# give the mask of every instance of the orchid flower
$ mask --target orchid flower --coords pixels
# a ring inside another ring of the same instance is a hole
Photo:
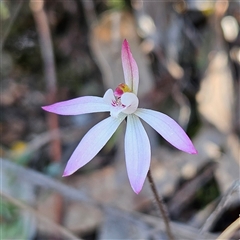
[[[151,151],[149,139],[145,130],[140,120],[141,119],[147,123],[154,129],[168,142],[178,149],[191,154],[196,154],[197,152],[189,138],[181,127],[170,117],[160,112],[142,108],[138,108],[139,100],[137,96],[139,81],[139,76],[138,67],[133,57],[127,40],[123,40],[121,55],[125,83],[121,83],[115,90],[109,89],[106,91],[103,97],[89,96],[81,97],[66,101],[60,102],[47,106],[41,107],[46,111],[62,115],[74,115],[99,112],[110,112],[110,116],[100,122],[90,129],[82,139],[71,156],[64,171],[63,176],[69,176],[93,159],[108,141],[117,129],[124,119],[127,119],[125,138],[125,157],[128,176],[132,188],[137,195],[141,190],[145,180],[148,171],[150,167]]]

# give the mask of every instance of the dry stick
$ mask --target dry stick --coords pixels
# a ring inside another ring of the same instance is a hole
[[[43,61],[44,67],[44,72],[46,84],[47,92],[47,97],[48,105],[56,101],[57,82],[56,77],[54,57],[53,48],[52,44],[50,31],[47,17],[43,7],[44,7],[44,0],[38,1],[31,0],[30,5],[32,10],[36,25],[37,30],[39,37],[41,53]],[[50,150],[51,158],[55,161],[59,161],[61,158],[61,148],[60,139],[54,139],[51,144],[51,152]],[[56,114],[52,114],[48,113],[47,118],[50,130],[58,129],[58,117]]]
[[[233,193],[239,188],[240,184],[240,180],[236,180],[229,189],[222,197],[219,203],[215,209],[206,220],[203,226],[202,226],[201,230],[199,234],[199,238],[205,233],[209,231],[215,222],[216,220],[223,212],[225,210],[228,203],[228,202],[232,196]]]
[[[148,180],[150,184],[151,189],[153,193],[158,206],[160,211],[163,218],[164,224],[165,222],[166,230],[167,234],[170,240],[174,240],[174,238],[170,227],[170,223],[166,209],[167,209],[162,199],[159,195],[157,191],[155,183],[154,183],[150,169],[149,170],[147,175],[148,179]]]
[[[240,224],[240,217],[238,218],[230,225],[222,232],[216,240],[220,240],[224,239],[227,240],[225,239],[230,239],[231,237],[238,228],[239,228]]]
[[[184,206],[186,206],[188,202],[192,200],[195,195],[197,190],[199,189],[210,180],[213,176],[214,169],[216,168],[216,164],[211,164],[210,166],[197,176],[182,187],[175,195],[173,199],[169,202],[168,206],[169,206],[168,210],[175,218],[184,210]]]
[[[41,53],[43,61],[44,67],[44,72],[47,90],[48,94],[47,97],[48,105],[56,101],[57,82],[56,77],[54,57],[53,49],[48,21],[46,13],[44,10],[44,0],[39,1],[31,0],[30,5],[36,25],[37,30],[39,37]],[[50,152],[51,158],[54,162],[59,162],[61,158],[61,147],[60,138],[56,138],[51,141],[50,149],[51,148]],[[57,195],[55,199],[56,204],[55,205],[55,209],[57,222],[61,222],[62,216],[62,212],[63,200],[61,196]],[[55,114],[48,113],[47,116],[48,125],[50,130],[54,130],[58,129],[58,116]]]

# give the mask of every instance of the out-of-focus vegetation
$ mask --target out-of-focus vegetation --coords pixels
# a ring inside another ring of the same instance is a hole
[[[0,115],[1,182],[0,235],[2,239],[66,239],[78,237],[85,239],[166,239],[164,228],[160,227],[158,215],[152,202],[152,195],[147,184],[138,196],[133,193],[128,182],[124,161],[123,138],[125,130],[124,125],[94,159],[72,176],[62,179],[61,175],[66,163],[77,144],[87,131],[97,122],[108,115],[96,114],[80,116],[54,116],[42,111],[41,106],[55,102],[86,95],[102,96],[106,89],[115,87],[123,81],[120,53],[122,40],[126,38],[129,42],[140,71],[140,106],[155,109],[169,115],[178,121],[192,138],[199,154],[194,156],[179,152],[171,147],[150,129],[146,128],[152,145],[152,171],[159,191],[163,196],[169,209],[169,213],[176,239],[214,239],[238,218],[240,205],[236,190],[239,186],[239,158],[240,110],[239,106],[240,72],[240,4],[236,1],[181,1],[173,2],[124,0],[84,1],[80,0],[62,1],[18,1],[0,1],[0,18],[2,23],[1,46],[1,90]],[[232,239],[239,239],[239,230],[231,232]],[[53,71],[56,76],[56,82],[47,79]],[[28,222],[33,222],[28,229]],[[32,217],[39,221],[31,221]]]

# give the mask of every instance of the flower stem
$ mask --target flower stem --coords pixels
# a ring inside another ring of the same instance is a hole
[[[155,183],[154,183],[150,169],[149,170],[147,176],[152,191],[155,199],[157,203],[159,209],[161,213],[163,220],[165,224],[166,230],[166,232],[168,236],[169,240],[174,240],[174,238],[171,230],[169,218],[168,217],[166,205],[164,204],[163,200],[158,193],[156,187]]]

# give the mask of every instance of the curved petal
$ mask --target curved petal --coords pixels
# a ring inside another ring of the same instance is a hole
[[[141,190],[145,180],[148,171],[150,166],[151,152],[149,139],[145,130],[140,120],[137,116],[133,115],[129,115],[127,118],[127,125],[125,137],[125,156],[128,175],[132,189],[138,194]]]
[[[96,155],[103,147],[111,137],[124,119],[124,117],[114,118],[110,117],[100,122],[88,131],[79,144],[75,150],[70,158],[64,171],[63,177],[64,176],[68,176],[70,175],[86,164],[96,156]]]
[[[122,104],[120,104],[118,105],[112,89],[108,89],[105,93],[103,97],[104,101],[108,104],[109,104],[110,108],[110,115],[115,118],[118,118],[119,114],[125,109],[128,107],[126,106],[122,106]]]
[[[139,101],[137,97],[134,93],[127,92],[123,94],[122,95],[117,101],[115,97],[114,96],[113,91],[112,89],[108,89],[105,93],[103,97],[104,101],[108,104],[110,105],[110,112],[111,116],[117,118],[120,113],[122,112],[126,114],[130,114],[136,111]],[[119,99],[119,103],[118,101]]]
[[[115,118],[118,118],[119,117],[119,113],[120,115],[125,108],[126,110],[126,107],[120,106],[112,106],[110,111],[110,115]]]
[[[121,112],[128,114],[131,114],[135,112],[136,111],[138,107],[139,101],[137,97],[134,93],[124,93],[121,98],[121,103],[125,106],[127,107]]]
[[[134,113],[141,118],[146,122],[153,128],[167,141],[175,147],[181,150],[191,154],[195,154],[198,152],[197,151],[193,145],[193,144],[187,135],[184,131],[173,119],[166,115],[162,113],[155,111],[147,109],[140,109],[140,108]]]
[[[104,102],[109,105],[113,105],[111,104],[115,101],[115,97],[112,89],[108,89],[105,93],[103,97]]]
[[[89,113],[110,111],[110,107],[101,97],[89,96],[83,96],[85,97],[81,97],[70,100],[60,102],[50,105],[41,107],[44,109],[44,110],[50,112],[62,115],[76,115]]]
[[[137,94],[139,81],[139,76],[138,67],[133,57],[128,43],[126,39],[123,41],[122,48],[121,56],[122,58],[122,63],[124,75],[125,82],[131,89],[135,94]]]

